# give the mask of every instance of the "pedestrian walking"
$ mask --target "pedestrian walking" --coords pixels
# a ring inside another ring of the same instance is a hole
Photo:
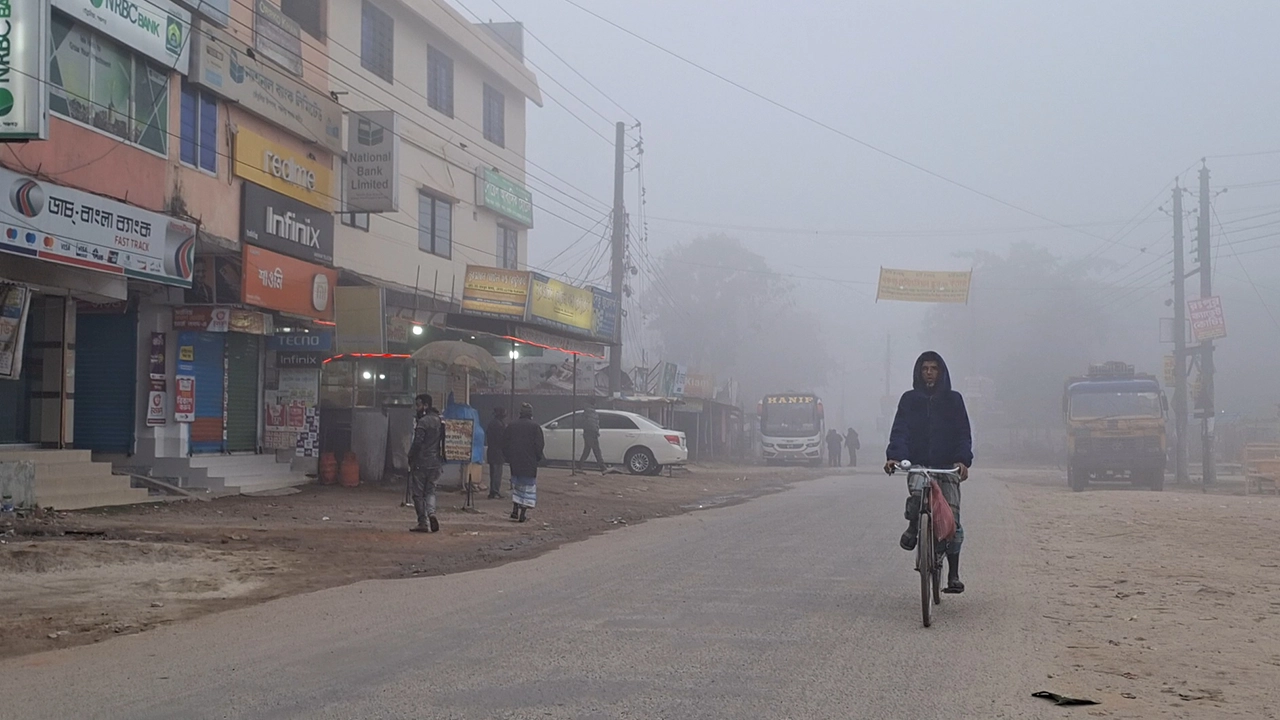
[[[487,462],[489,466],[489,488],[488,499],[500,499],[504,496],[500,492],[502,486],[504,459],[503,450],[506,427],[506,409],[501,407],[495,407],[493,411],[493,417],[485,429],[485,439],[487,458]]]
[[[600,446],[600,418],[596,408],[596,400],[594,396],[587,398],[587,403],[582,416],[584,448],[578,464],[580,470],[590,454],[594,453],[597,462],[602,475],[607,471],[603,458]]]
[[[434,407],[432,397],[428,394],[420,394],[415,399],[416,420],[413,439],[409,452],[410,478],[412,499],[417,517],[417,525],[410,530],[416,532],[439,532],[439,525],[436,515],[436,484],[440,476],[444,455],[444,435],[443,424],[438,410]]]
[[[833,428],[827,433],[826,440],[830,467],[841,467],[842,451],[841,447],[842,441],[842,436]]]
[[[857,467],[857,452],[860,448],[860,440],[857,432],[852,428],[848,428],[845,437],[845,443],[850,459],[850,467]]]
[[[504,447],[504,457],[510,466],[513,509],[510,518],[515,521],[522,522],[527,521],[527,510],[536,507],[538,466],[544,459],[544,436],[541,426],[533,421],[533,407],[528,403],[522,403],[519,413],[519,418],[506,427]]]

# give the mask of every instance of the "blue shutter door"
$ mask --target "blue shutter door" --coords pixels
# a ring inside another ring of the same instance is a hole
[[[224,348],[225,334],[199,332],[195,336],[193,368],[195,379],[195,420],[190,430],[190,449],[191,453],[222,453],[224,446]]]
[[[133,451],[136,393],[137,316],[133,312],[122,314],[78,314],[76,326],[76,388],[74,408],[74,443],[75,448],[115,454],[127,454]]]

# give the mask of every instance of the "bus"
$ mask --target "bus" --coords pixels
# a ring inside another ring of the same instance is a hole
[[[824,410],[820,399],[815,393],[787,393],[764,395],[758,406],[759,425],[762,456],[768,465],[789,464],[808,464],[819,467],[823,462],[823,438],[825,430]]]

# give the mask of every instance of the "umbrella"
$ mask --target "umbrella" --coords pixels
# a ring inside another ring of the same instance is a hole
[[[412,359],[439,370],[446,371],[458,368],[465,369],[468,373],[483,376],[495,382],[500,382],[506,377],[497,362],[488,351],[479,346],[460,341],[435,341],[425,345],[412,354]]]

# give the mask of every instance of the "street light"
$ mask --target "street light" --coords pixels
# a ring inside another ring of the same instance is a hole
[[[415,324],[412,328],[413,335],[417,336],[421,336],[424,332],[423,326]]]
[[[520,356],[518,350],[511,350],[509,353],[509,358],[512,360],[517,360]]]

